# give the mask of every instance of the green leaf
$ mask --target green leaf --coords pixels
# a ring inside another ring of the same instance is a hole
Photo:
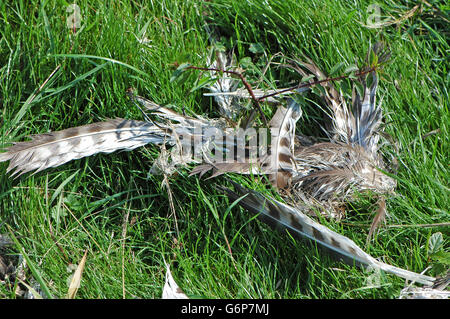
[[[184,71],[189,67],[192,65],[188,63],[183,63],[174,71],[170,79],[170,82],[175,82],[173,81],[179,80],[179,79]]]
[[[315,77],[315,75],[311,75],[313,74],[306,76],[302,77],[301,82],[307,82]]]
[[[450,252],[440,251],[431,255],[431,259],[440,263],[447,266],[447,267],[450,266]]]
[[[352,72],[359,71],[359,69],[356,64],[353,64],[349,65],[349,66],[345,68],[344,73],[348,73]]]
[[[448,272],[447,271],[446,267],[442,264],[439,263],[432,266],[431,272],[435,277],[440,276],[446,276],[444,275]]]
[[[378,56],[375,52],[371,50],[370,53],[370,65],[372,66],[376,66],[378,63]]]
[[[443,242],[444,242],[442,233],[440,232],[436,232],[430,236],[429,241],[428,239],[427,250],[428,256],[434,255],[442,250],[443,250]]]
[[[263,54],[264,52],[264,48],[262,44],[260,43],[252,43],[250,46],[249,51],[255,54]]]
[[[346,64],[343,62],[341,62],[339,63],[334,66],[333,67],[330,72],[329,75],[334,75],[338,73],[343,67]]]
[[[190,91],[191,93],[202,88],[206,86],[209,86],[217,80],[217,78],[212,78],[208,76],[203,78],[198,81],[197,85],[194,86]]]
[[[355,80],[358,78],[354,75],[356,74],[352,72],[352,74],[351,72],[348,76],[349,79]]]
[[[78,197],[73,194],[69,194],[63,198],[63,200],[64,204],[68,206],[72,211],[82,211],[84,208],[84,206],[82,202]]]
[[[241,64],[242,68],[246,69],[250,68],[254,66],[252,61],[250,57],[243,57],[240,61],[240,66]]]

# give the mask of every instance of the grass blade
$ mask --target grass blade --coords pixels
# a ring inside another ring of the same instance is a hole
[[[79,170],[77,170],[77,171],[63,181],[58,187],[53,194],[50,200],[49,205],[49,207],[56,198],[62,191],[65,185],[71,181],[79,172]]]
[[[34,279],[38,282],[42,290],[45,294],[48,299],[53,299],[53,295],[51,294],[50,290],[46,284],[40,273],[38,269],[34,264],[26,253],[23,247],[19,242],[15,236],[13,231],[9,225],[7,225],[10,235],[10,237],[18,248],[20,252],[24,258],[33,275]]]

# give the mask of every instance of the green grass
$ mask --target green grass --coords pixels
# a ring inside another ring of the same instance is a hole
[[[67,1],[42,1],[40,5],[18,0],[13,2],[0,1],[0,144],[21,140],[28,135],[63,129],[116,117],[142,119],[141,114],[126,97],[126,90],[133,86],[140,95],[190,115],[218,116],[214,103],[199,90],[191,92],[200,74],[193,72],[181,83],[170,81],[175,65],[186,62],[205,67],[209,43],[204,27],[207,23],[221,34],[224,44],[233,48],[247,70],[248,79],[255,85],[264,64],[278,51],[289,57],[309,56],[326,72],[339,62],[361,64],[370,45],[380,40],[388,44],[392,52],[392,61],[383,70],[379,93],[383,100],[386,128],[398,147],[386,146],[384,152],[398,161],[398,180],[397,195],[388,199],[389,224],[415,225],[449,222],[449,186],[448,90],[449,84],[448,5],[430,0],[409,19],[378,29],[370,29],[363,26],[370,14],[367,9],[372,2],[319,0],[305,1],[207,1],[116,1],[109,4],[80,0],[82,27],[75,36],[67,26]],[[236,207],[227,212],[231,203],[212,186],[226,183],[225,179],[205,180],[190,176],[186,167],[170,178],[179,232],[169,210],[167,190],[162,186],[163,176],[147,176],[159,150],[150,146],[135,151],[90,157],[33,175],[13,180],[5,173],[7,164],[0,164],[0,234],[12,231],[17,240],[10,253],[25,252],[53,296],[64,297],[68,288],[68,264],[80,262],[85,250],[89,251],[78,298],[160,298],[164,282],[165,261],[170,263],[175,279],[187,294],[212,298],[395,298],[404,286],[404,281],[391,275],[382,275],[377,288],[369,288],[368,272],[335,261],[318,251],[315,246],[295,241],[285,233],[273,231],[245,210]],[[394,265],[420,272],[431,264],[426,248],[429,235],[440,231],[448,243],[449,227],[383,227],[368,250],[370,254]],[[368,200],[362,199],[353,208],[345,222],[323,221],[331,228],[349,237],[363,247],[375,210]],[[382,2],[381,14],[398,19],[415,6],[415,1]],[[281,86],[299,77],[287,70],[271,67],[264,80],[265,84]],[[297,130],[310,134],[317,132],[317,107],[311,102]],[[0,298],[16,298],[13,287],[0,283]],[[234,176],[236,180],[261,190],[261,185],[246,178]],[[251,53],[250,46],[255,43],[263,45],[264,53]],[[58,66],[56,73],[42,89],[38,89]],[[441,131],[426,138],[421,137],[437,128]],[[264,110],[269,117],[274,111],[264,104]],[[29,269],[27,278],[39,279]]]

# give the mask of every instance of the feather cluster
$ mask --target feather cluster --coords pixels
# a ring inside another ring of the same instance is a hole
[[[295,99],[280,96],[273,99],[287,106],[279,106],[270,122],[270,148],[265,152],[256,151],[257,157],[243,156],[233,163],[219,161],[221,154],[233,153],[239,145],[246,145],[245,138],[236,137],[236,128],[227,127],[226,120],[184,116],[141,97],[132,95],[133,100],[144,106],[152,120],[140,121],[116,119],[34,136],[31,141],[17,143],[0,153],[0,162],[10,161],[7,171],[17,176],[32,171],[38,172],[48,168],[58,166],[72,160],[100,153],[109,153],[118,150],[131,150],[147,144],[172,145],[170,168],[189,163],[200,163],[190,173],[203,175],[213,169],[212,178],[225,173],[256,174],[266,175],[273,186],[284,190],[286,204],[235,184],[235,191],[220,187],[233,200],[241,198],[239,204],[253,213],[259,214],[271,223],[278,223],[300,237],[312,240],[348,261],[386,271],[407,279],[428,285],[432,284],[434,278],[418,274],[382,263],[366,253],[351,240],[321,225],[306,215],[313,208],[329,212],[332,216],[334,211],[358,192],[373,191],[381,195],[393,192],[397,182],[383,172],[385,165],[379,151],[380,132],[382,117],[381,106],[376,104],[377,76],[373,71],[366,77],[360,78],[363,89],[363,96],[354,89],[352,103],[350,108],[341,93],[329,82],[320,82],[323,89],[323,98],[330,111],[332,124],[328,132],[329,140],[314,143],[315,139],[296,135],[296,125],[302,114],[302,109]],[[220,114],[229,119],[235,119],[240,111],[239,99],[249,97],[237,89],[236,79],[222,76],[210,89],[219,107]],[[220,69],[235,69],[234,60],[219,52],[215,61],[210,62],[210,66]],[[320,80],[327,76],[309,59],[301,65]],[[163,151],[157,162],[168,163],[168,154]],[[250,154],[252,150],[245,146],[243,154]],[[308,89],[300,89],[295,94],[303,94]],[[386,202],[379,200],[384,207]]]

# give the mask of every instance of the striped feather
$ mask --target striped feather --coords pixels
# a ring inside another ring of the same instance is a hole
[[[271,224],[283,225],[292,235],[296,235],[301,238],[310,240],[316,243],[339,256],[342,260],[359,265],[380,269],[406,279],[427,285],[432,285],[435,280],[435,278],[419,274],[380,262],[365,252],[350,239],[333,231],[326,227],[316,222],[297,209],[280,202],[273,199],[269,199],[256,191],[249,190],[233,182],[236,192],[224,187],[219,188],[226,192],[230,200],[234,201],[240,198],[239,204],[251,212],[257,214],[261,214],[263,220]]]
[[[302,115],[301,107],[293,99],[289,100],[287,108],[280,106],[271,120],[269,124],[271,129],[271,140],[270,155],[267,160],[263,163],[263,171],[268,174],[270,180],[273,186],[280,188],[286,188],[290,186],[291,178],[295,174],[294,151],[295,132],[296,124]]]
[[[366,149],[373,158],[376,158],[377,147],[379,139],[378,130],[380,126],[382,118],[382,110],[380,106],[376,104],[376,93],[378,81],[376,72],[371,72],[368,76],[359,78],[363,85],[364,95],[362,99],[354,88],[351,109],[347,104],[341,93],[337,91],[331,82],[324,82],[319,84],[324,88],[323,98],[331,111],[332,131],[333,140],[342,142],[351,145],[359,145]],[[312,60],[308,59],[308,63],[302,62],[300,63],[319,79],[325,79],[327,76],[316,66]],[[372,76],[372,83],[368,88],[367,84],[367,78]]]
[[[352,133],[350,142],[353,144],[357,144],[361,146],[371,154],[373,158],[377,157],[379,136],[377,132],[382,120],[382,112],[381,107],[376,105],[376,94],[378,79],[375,72],[372,72],[372,83],[369,88],[366,81],[363,81],[364,91],[364,95],[362,100],[357,91],[353,89],[353,107],[354,125],[350,129]]]
[[[25,173],[32,171],[38,172],[51,167],[56,167],[73,160],[100,153],[109,153],[119,150],[131,150],[149,143],[159,144],[163,142],[166,134],[158,127],[150,123],[139,121],[118,119],[86,125],[67,129],[60,131],[42,134],[34,136],[31,141],[21,142],[17,143],[10,147],[6,148],[6,152],[0,154],[0,162],[10,161],[7,171],[15,170],[12,175],[20,176]]]
[[[213,96],[218,106],[220,114],[235,121],[243,107],[238,102],[239,96],[228,95],[227,93],[236,90],[240,82],[240,81],[226,74],[220,74],[214,71],[210,71],[212,77],[217,79],[209,88],[211,92],[210,95]],[[232,71],[236,68],[236,64],[233,54],[229,59],[224,52],[216,51],[215,58],[213,61],[209,61],[209,68],[213,68],[223,70],[228,70]]]

